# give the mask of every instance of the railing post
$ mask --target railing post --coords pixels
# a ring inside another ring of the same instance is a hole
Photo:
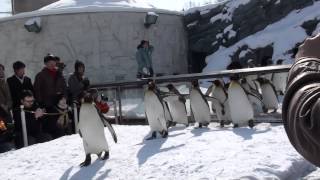
[[[74,101],[73,106],[73,110],[74,114],[72,115],[74,115],[74,119],[75,133],[76,135],[78,132],[78,114],[77,105]]]
[[[118,124],[119,124],[119,122],[117,110],[117,102],[116,98],[113,99],[114,109],[115,123]]]
[[[119,85],[117,88],[117,94],[116,92],[117,96],[117,97],[119,105],[119,123],[123,122],[122,121],[122,109],[121,94],[121,88]]]
[[[24,147],[28,146],[28,138],[26,124],[25,114],[24,107],[23,105],[20,106],[21,114],[21,119],[23,138]]]

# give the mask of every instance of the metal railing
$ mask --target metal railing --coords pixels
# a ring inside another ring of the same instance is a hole
[[[215,71],[202,73],[185,74],[177,75],[172,75],[157,77],[144,78],[140,80],[130,81],[112,82],[108,83],[94,84],[89,87],[91,88],[95,88],[99,90],[110,89],[115,90],[116,96],[116,100],[118,103],[119,114],[117,115],[120,117],[116,117],[120,124],[123,120],[122,105],[121,96],[122,90],[133,88],[143,88],[143,85],[146,85],[149,81],[153,81],[159,84],[163,83],[184,82],[189,82],[193,80],[221,78],[236,75],[242,76],[251,75],[260,75],[274,73],[288,72],[291,68],[291,64],[289,65],[279,65],[263,67],[248,68],[232,70]]]

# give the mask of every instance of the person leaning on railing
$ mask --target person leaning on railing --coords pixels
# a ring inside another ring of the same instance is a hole
[[[318,35],[312,38],[307,38],[304,43],[300,46],[295,58],[295,61],[289,72],[287,88],[283,102],[282,111],[282,116],[286,132],[291,143],[300,154],[307,160],[320,167],[320,98],[320,50],[319,52],[320,44],[320,33]]]
[[[21,94],[21,103],[24,107],[25,114],[25,118],[27,133],[28,145],[45,142],[51,140],[52,138],[48,133],[44,133],[41,128],[42,125],[45,119],[44,118],[44,110],[38,107],[37,103],[35,103],[35,100],[33,94],[30,90],[24,90]],[[21,109],[16,107],[13,111],[13,117],[15,121],[15,136],[16,134],[15,141],[16,147],[19,148],[23,147],[24,143],[23,142],[23,134],[21,118]]]

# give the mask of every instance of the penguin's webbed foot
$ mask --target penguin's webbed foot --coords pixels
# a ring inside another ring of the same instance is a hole
[[[204,123],[203,124],[204,127],[208,127],[210,123],[208,122]]]
[[[223,128],[225,123],[224,124],[224,120],[221,120],[220,123],[220,127]]]
[[[163,130],[161,133],[162,137],[163,138],[167,138],[168,136],[168,131]]]
[[[105,160],[109,159],[109,151],[104,151],[99,154],[99,157],[101,160]],[[104,154],[103,155],[103,153],[104,153]]]
[[[80,166],[81,167],[87,166],[91,164],[91,158],[90,154],[87,154],[84,162],[81,163]]]
[[[147,140],[151,140],[156,138],[156,132],[155,131],[151,133],[153,134],[148,138],[145,139]]]
[[[251,128],[255,127],[254,126],[254,121],[252,119],[248,121],[248,126]]]

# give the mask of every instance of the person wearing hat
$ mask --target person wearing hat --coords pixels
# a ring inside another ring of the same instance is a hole
[[[44,61],[45,67],[36,75],[34,85],[34,91],[36,100],[38,101],[40,105],[46,108],[50,108],[54,106],[54,98],[55,98],[57,94],[62,94],[66,96],[66,84],[65,80],[60,71],[57,70],[56,65],[56,57],[51,54],[49,54],[44,57]]]
[[[152,57],[153,56],[151,56],[154,49],[155,48],[151,45],[150,45],[149,41],[144,40],[143,39],[137,47],[136,58],[138,66],[137,77],[138,78],[151,77],[153,76]]]
[[[67,97],[67,93],[66,82],[60,70],[59,72],[56,66],[56,56],[51,55],[53,54],[49,54],[44,57],[44,61],[45,67],[36,75],[34,85],[34,89],[35,97],[40,106],[40,107],[45,108],[46,112],[50,113],[54,113],[53,109],[54,109],[55,104],[57,95],[61,94],[65,97]],[[52,126],[52,124],[50,120],[50,117],[47,117],[43,122],[44,132],[50,134],[61,134],[60,129],[56,126]]]
[[[25,67],[26,67],[24,63],[20,61],[17,61],[13,63],[13,65],[14,75],[8,78],[7,81],[7,82],[9,86],[11,95],[12,95],[13,105],[13,109],[21,107],[20,106],[20,102],[21,94],[23,91],[24,90],[31,90],[29,91],[33,92],[33,86],[30,78],[26,76],[25,75]]]

